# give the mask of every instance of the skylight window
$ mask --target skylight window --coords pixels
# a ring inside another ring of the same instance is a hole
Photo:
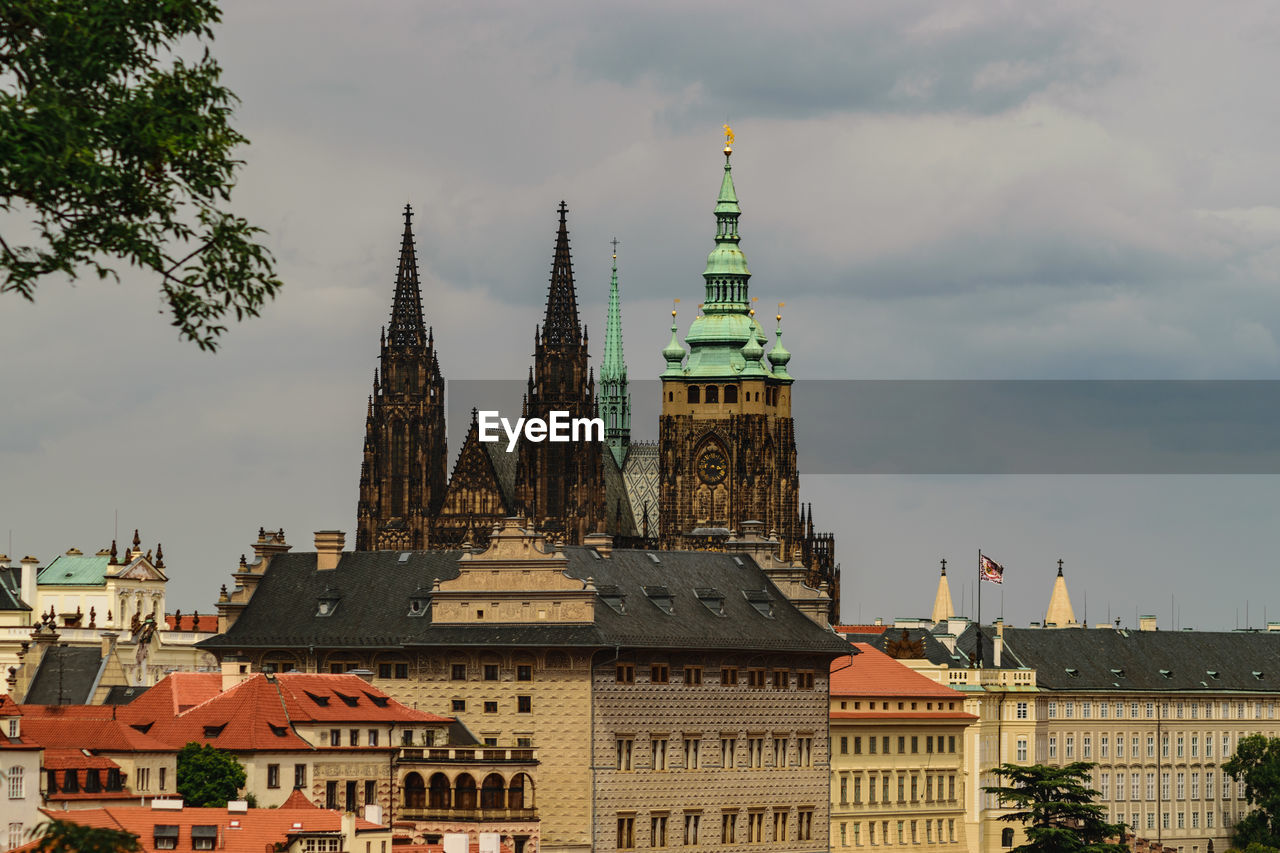
[[[1069,667],[1065,669],[1067,674],[1071,677],[1078,677],[1079,675],[1078,669]]]
[[[401,552],[398,557],[398,563],[404,563],[408,561],[411,555],[410,552]]]
[[[660,558],[655,554],[651,552],[648,552],[647,555],[650,560],[655,564],[661,564]]]
[[[1206,670],[1207,674],[1210,678],[1215,679],[1219,679],[1219,671],[1213,670]]]
[[[1125,677],[1125,670],[1122,668],[1111,668],[1111,673],[1117,677]]]

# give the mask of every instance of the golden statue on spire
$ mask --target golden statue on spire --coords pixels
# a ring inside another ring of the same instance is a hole
[[[723,126],[725,141],[724,153],[728,154],[732,152],[732,148],[735,138],[732,128],[728,124],[724,124]]]

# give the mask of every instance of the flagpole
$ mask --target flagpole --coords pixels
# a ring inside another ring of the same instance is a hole
[[[977,594],[977,623],[976,646],[977,655],[976,660],[977,669],[982,667],[982,636],[981,609],[982,553],[979,548]]]

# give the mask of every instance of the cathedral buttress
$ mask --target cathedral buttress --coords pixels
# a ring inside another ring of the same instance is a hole
[[[356,550],[419,550],[429,547],[431,521],[445,497],[447,457],[444,412],[444,382],[437,359],[432,332],[424,323],[410,206],[405,205],[404,224],[390,323],[381,333],[379,369],[375,371],[373,393],[369,400],[359,494]]]

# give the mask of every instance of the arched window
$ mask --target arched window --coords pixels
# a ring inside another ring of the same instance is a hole
[[[712,385],[706,386],[705,403],[718,403],[719,399],[718,386]]]
[[[724,390],[724,401],[726,404],[738,402],[738,390],[737,386],[727,385]]]
[[[434,773],[430,779],[429,796],[429,806],[434,809],[449,809],[451,800],[451,788],[448,778],[442,773]]]
[[[526,774],[521,773],[514,776],[508,788],[507,805],[508,809],[521,809],[525,808],[526,798],[526,788],[528,781]],[[531,796],[528,802],[532,803]]]
[[[699,386],[689,386],[687,390],[688,398],[688,402],[692,404],[699,403],[700,401]]]
[[[1014,829],[1007,827],[1002,830],[1001,839],[1002,846],[1006,848],[1011,848],[1014,844]]]
[[[500,809],[504,807],[504,779],[500,774],[492,773],[484,778],[482,785],[480,805],[482,809]]]
[[[674,398],[674,392],[669,391],[669,402],[673,402]]]
[[[471,775],[464,773],[455,780],[455,809],[475,809],[477,801],[477,792],[475,780]]]
[[[411,772],[404,779],[404,802],[406,808],[424,808],[426,804],[424,780],[421,775],[415,772]]]

